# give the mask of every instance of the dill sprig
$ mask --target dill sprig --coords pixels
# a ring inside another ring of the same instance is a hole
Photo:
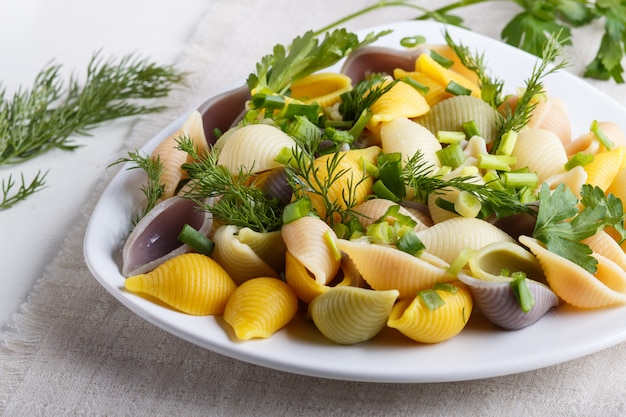
[[[169,93],[173,85],[183,80],[183,75],[170,66],[161,66],[133,54],[127,55],[118,60],[112,58],[104,59],[97,51],[89,62],[84,82],[80,82],[78,76],[72,75],[66,81],[61,74],[61,65],[49,64],[39,72],[30,88],[20,88],[10,98],[0,82],[0,165],[22,163],[54,149],[73,150],[79,146],[70,139],[74,135],[88,135],[90,131],[105,122],[124,117],[160,111],[162,106],[141,104],[140,100],[164,97]],[[16,199],[12,204],[24,199],[41,188],[45,175],[39,171],[31,182],[37,187],[24,187],[14,192],[15,182],[10,179],[2,182],[7,188],[5,195],[12,192]]]
[[[187,172],[189,177],[183,197],[193,200],[201,209],[210,213],[216,218],[226,223],[240,227],[247,227],[258,232],[269,232],[279,230],[282,225],[282,218],[283,204],[277,199],[271,199],[266,196],[251,168],[240,167],[236,175],[231,174],[227,167],[218,164],[219,152],[215,149],[199,155],[189,136],[182,135],[178,140],[178,148],[191,155],[191,162],[183,164],[182,168]]]
[[[353,209],[357,204],[356,192],[359,185],[368,178],[365,169],[362,178],[355,179],[354,174],[350,169],[346,168],[341,169],[341,162],[345,155],[340,152],[329,154],[323,167],[314,165],[316,157],[314,152],[315,146],[309,148],[303,144],[297,142],[296,146],[291,150],[290,158],[284,161],[287,180],[293,191],[293,195],[296,200],[318,196],[325,209],[324,217],[319,214],[332,227],[337,220],[336,215],[340,218],[340,222],[346,221],[349,217],[359,215]],[[335,182],[347,175],[351,175],[346,181],[346,186],[342,189],[340,201],[331,198],[329,191]]]
[[[484,206],[489,207],[494,214],[498,217],[504,217],[505,215],[520,214],[524,213],[536,216],[536,210],[532,207],[521,202],[514,193],[496,189],[484,184],[473,182],[475,179],[471,176],[462,176],[446,179],[436,176],[432,176],[433,169],[432,165],[428,165],[424,160],[423,152],[417,151],[412,157],[408,159],[403,169],[402,178],[406,185],[414,189],[417,196],[424,196],[441,193],[447,190],[455,189],[468,192],[480,201]]]
[[[142,185],[141,190],[146,198],[147,202],[141,213],[136,216],[133,224],[137,224],[148,212],[152,210],[162,197],[164,192],[164,186],[161,182],[160,179],[164,169],[159,157],[153,158],[147,154],[142,154],[136,150],[133,152],[129,152],[128,157],[120,158],[109,165],[112,166],[121,163],[130,163],[129,170],[134,169],[142,169],[148,177],[148,181]]]
[[[339,110],[343,117],[343,120],[352,121],[356,121],[365,111],[369,111],[371,107],[379,98],[393,87],[399,80],[384,82],[384,77],[379,74],[374,74],[357,83],[352,90],[341,95],[341,102],[339,106]]]
[[[445,31],[444,36],[446,42],[459,58],[462,64],[471,71],[475,73],[478,79],[481,90],[481,98],[497,110],[504,101],[503,90],[504,86],[504,82],[488,73],[484,53],[471,52],[468,47],[459,42],[454,41],[448,31]]]
[[[44,173],[38,172],[34,178],[29,182],[26,181],[23,174],[21,176],[21,180],[17,190],[15,190],[16,182],[11,174],[7,179],[2,179],[1,184],[2,194],[2,198],[0,201],[0,209],[4,210],[9,208],[38,191],[45,186],[45,178],[47,172]]]
[[[491,149],[497,149],[499,141],[503,134],[510,131],[514,131],[518,132],[527,125],[537,104],[536,99],[537,96],[544,93],[543,79],[547,76],[566,67],[569,63],[565,60],[553,65],[551,63],[555,61],[561,54],[562,49],[561,45],[558,41],[559,37],[551,37],[546,44],[542,57],[534,66],[530,77],[526,80],[524,92],[519,98],[513,111],[509,106],[505,107],[504,115],[499,127],[499,133]]]

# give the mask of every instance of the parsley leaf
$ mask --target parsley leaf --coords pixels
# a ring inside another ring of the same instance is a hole
[[[577,264],[591,273],[597,272],[597,260],[591,256],[592,250],[581,241],[592,236],[605,227],[612,226],[621,233],[622,239],[624,238],[624,214],[621,200],[612,195],[606,196],[600,187],[588,185],[583,185],[581,192],[581,201],[582,209],[578,208],[579,200],[564,184],[560,184],[552,193],[547,184],[543,184],[539,196],[540,203],[533,237],[545,244],[548,250]]]
[[[596,56],[593,61],[589,63],[584,74],[585,77],[595,78],[605,80],[612,78],[619,83],[623,83],[624,79],[622,76],[624,70],[621,63],[624,54],[626,31],[626,6],[621,1],[615,0],[601,0],[596,2],[596,12],[599,17],[603,17],[605,22],[605,32],[603,36]]]

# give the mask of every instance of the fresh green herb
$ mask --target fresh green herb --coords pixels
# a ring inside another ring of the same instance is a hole
[[[143,105],[137,100],[162,97],[168,94],[173,85],[182,81],[184,76],[169,66],[160,66],[134,55],[128,55],[118,60],[111,59],[105,60],[96,52],[89,61],[85,82],[80,84],[78,77],[72,76],[67,81],[62,78],[60,65],[50,64],[38,73],[30,89],[19,89],[11,98],[7,97],[5,88],[0,84],[0,164],[17,164],[36,157],[53,149],[72,150],[79,146],[70,139],[74,134],[87,135],[89,131],[105,122],[115,119],[163,110],[161,106]],[[13,205],[42,188],[45,175],[39,172],[29,187],[23,182],[19,190],[14,194]],[[9,180],[3,182],[9,193],[15,183]]]
[[[6,179],[2,179],[1,185],[2,191],[2,199],[0,202],[0,210],[5,210],[10,208],[19,202],[43,188],[45,184],[45,176],[48,174],[40,171],[31,181],[30,183],[27,183],[22,173],[21,181],[17,190],[14,189],[15,181],[11,175]]]
[[[390,32],[384,31],[377,34],[370,33],[360,42],[356,34],[348,32],[344,29],[336,29],[331,32],[327,32],[321,42],[313,31],[307,31],[304,35],[296,37],[288,48],[280,44],[275,45],[272,54],[264,56],[256,66],[256,72],[249,75],[246,84],[253,93],[285,95],[293,82],[335,63],[355,49],[373,42]]]
[[[559,184],[555,190],[551,191],[547,185],[543,183],[539,196],[539,208],[535,227],[532,235],[538,240],[545,244],[548,250],[577,264],[591,273],[595,273],[597,269],[597,260],[591,256],[592,252],[588,245],[581,242],[585,238],[592,236],[605,227],[612,226],[620,233],[622,242],[626,237],[624,230],[624,213],[621,200],[610,194],[606,196],[601,188],[585,184],[581,189],[581,203],[583,208],[579,211],[578,204],[578,198],[563,184]]]
[[[619,83],[624,83],[623,73],[624,69],[621,64],[626,51],[626,4],[619,0],[588,1],[584,0],[508,0],[521,9],[504,27],[500,35],[501,39],[509,44],[541,57],[548,44],[554,42],[564,45],[572,45],[572,29],[587,25],[604,24],[604,32],[595,57],[586,67],[585,77],[607,80],[612,79]],[[419,6],[408,0],[382,0],[373,5],[359,10],[324,27],[320,32],[328,30],[365,14],[389,7],[404,7],[421,11],[415,20],[426,20],[430,19],[450,25],[462,26],[464,19],[450,12],[459,9],[486,2],[496,3],[496,0],[467,0],[455,1],[434,10],[429,10]]]
[[[368,116],[369,109],[379,98],[393,87],[398,80],[383,82],[383,76],[374,74],[357,83],[352,90],[342,95],[339,110],[342,115],[344,120],[354,121],[356,125],[357,119]]]
[[[251,172],[252,168],[240,167],[236,175],[231,174],[226,167],[217,163],[219,155],[215,150],[202,155],[198,153],[189,137],[180,137],[179,147],[191,156],[192,162],[183,164],[182,168],[189,174],[188,189],[183,195],[197,203],[200,208],[210,213],[215,217],[226,223],[240,227],[247,227],[258,232],[268,232],[280,229],[282,222],[283,205],[276,199],[269,199],[257,184],[256,176]],[[216,197],[213,201],[207,201]]]
[[[431,174],[433,168],[425,162],[422,152],[418,152],[407,161],[404,167],[402,177],[406,185],[414,189],[418,198],[423,198],[429,194],[434,193],[440,193],[445,190],[456,189],[462,191],[466,191],[479,200],[483,208],[487,208],[499,217],[504,217],[508,215],[524,213],[534,215],[536,215],[536,211],[531,207],[522,203],[516,195],[506,190],[501,190],[481,184],[473,182],[475,179],[471,176],[461,176],[445,180],[440,177]]]
[[[149,155],[141,154],[138,150],[128,153],[128,157],[118,159],[109,165],[110,166],[122,163],[130,163],[129,169],[142,169],[146,174],[148,178],[148,182],[142,185],[141,190],[146,198],[147,202],[141,213],[137,215],[133,223],[136,224],[156,205],[163,195],[164,191],[164,186],[160,180],[163,170],[163,166],[159,158],[153,158]]]

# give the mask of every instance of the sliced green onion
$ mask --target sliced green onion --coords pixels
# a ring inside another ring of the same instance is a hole
[[[510,283],[512,289],[515,296],[518,301],[523,312],[528,312],[533,308],[535,304],[535,300],[533,296],[528,287],[526,275],[523,273],[519,273],[517,272],[512,274],[513,279]]]
[[[397,240],[396,245],[397,249],[414,256],[419,256],[425,248],[425,246],[419,238],[413,229],[409,229]]]
[[[459,254],[446,269],[446,271],[450,276],[456,277],[459,272],[466,266],[470,259],[477,251],[470,248],[466,248],[461,250]]]
[[[294,168],[298,168],[297,163],[295,160],[294,156],[293,151],[291,148],[287,147],[282,147],[275,159],[274,160],[279,163],[283,165],[290,165]]]
[[[449,292],[453,294],[457,293],[459,288],[456,286],[452,284],[444,282],[436,282],[434,285],[433,289],[443,291]]]
[[[578,152],[571,158],[567,162],[564,166],[565,170],[568,171],[572,169],[577,166],[584,166],[594,161],[594,156],[595,155],[583,152]]]
[[[476,123],[475,120],[468,120],[470,121],[463,122],[462,125],[463,129],[465,133],[466,137],[471,138],[475,136],[481,136]]]
[[[373,115],[372,111],[368,109],[364,109],[361,113],[352,127],[349,131],[352,137],[357,138],[359,137],[361,133],[365,128],[367,124]]]
[[[288,224],[299,219],[308,215],[311,213],[311,203],[310,199],[306,198],[302,198],[289,204],[284,208],[283,213],[283,224]]]
[[[290,124],[289,128],[287,129],[287,133],[292,136],[304,143],[308,144],[319,143],[321,136],[321,132],[317,125],[310,121],[307,117],[301,116],[295,116],[295,122]]]
[[[482,169],[502,171],[511,171],[511,166],[517,162],[517,158],[512,156],[503,155],[483,154],[478,154],[478,167]]]
[[[385,222],[379,223],[374,223],[368,226],[366,234],[370,239],[373,243],[377,243],[392,244],[394,240],[393,228],[389,224]]]
[[[436,134],[437,140],[441,143],[448,144],[457,143],[461,142],[467,138],[464,132],[452,131],[439,130]]]
[[[427,94],[430,88],[427,86],[410,77],[406,76],[402,77],[402,81],[416,89],[416,90],[422,94]]]
[[[480,213],[482,206],[480,200],[470,193],[466,191],[461,191],[457,197],[454,204],[454,208],[457,213],[463,217],[468,218],[474,218]]]
[[[341,252],[337,246],[335,237],[331,231],[332,230],[327,230],[324,234],[324,239],[329,248],[334,256],[334,259],[337,261],[341,260],[342,256]]]
[[[404,182],[402,179],[402,173],[403,169],[402,164],[402,153],[398,152],[394,152],[392,153],[383,153],[379,155],[377,159],[378,169],[378,176],[379,180],[382,180],[385,185],[396,197],[396,201],[401,199],[406,196],[406,187]]]
[[[325,127],[324,134],[325,138],[337,143],[343,144],[345,143],[350,144],[354,141],[354,137],[348,131],[336,129],[331,127]]]
[[[440,197],[439,197],[435,199],[435,204],[439,207],[452,213],[457,214],[454,203],[444,199]]]
[[[424,36],[418,35],[417,36],[405,37],[403,37],[400,41],[400,45],[407,48],[412,48],[418,45],[423,44],[426,42],[426,38]]]
[[[448,166],[454,169],[461,165],[465,160],[465,156],[461,147],[459,143],[453,143],[439,150],[435,152],[442,166]]]
[[[315,103],[311,104],[295,103],[290,103],[282,109],[278,117],[283,117],[288,119],[292,119],[296,116],[303,116],[307,118],[314,123],[317,123],[322,112],[321,107]]]
[[[537,186],[538,182],[538,177],[537,173],[533,172],[506,172],[502,174],[502,179],[506,187],[518,188],[525,187],[533,188]]]
[[[405,226],[411,228],[416,228],[417,222],[409,216],[404,215],[399,213],[400,205],[396,204],[390,206],[380,218],[375,221],[378,222],[384,222],[396,224],[400,226]]]
[[[611,140],[601,128],[597,120],[594,120],[591,125],[590,130],[604,147],[608,150],[610,150],[615,146]]]
[[[486,185],[491,188],[502,191],[506,189],[500,177],[496,171],[494,170],[488,170],[483,176]]]
[[[505,133],[502,136],[496,152],[497,155],[503,155],[510,156],[514,148],[517,141],[518,135],[517,131],[510,130]]]
[[[454,64],[454,61],[440,54],[433,50],[429,51],[431,58],[436,62],[442,66],[447,69],[451,68]]]
[[[397,203],[400,201],[399,197],[385,185],[383,181],[379,179],[374,183],[372,187],[372,191],[377,197],[389,200]]]
[[[257,94],[252,97],[252,104],[257,108],[279,109],[283,109],[285,105],[285,100],[284,96],[278,95]]]
[[[178,240],[179,240],[190,247],[195,251],[199,253],[203,254],[210,257],[212,253],[215,246],[214,242],[206,236],[188,224],[185,224],[182,229],[178,236]]]
[[[436,290],[432,289],[423,290],[418,292],[418,295],[422,300],[428,309],[432,311],[445,305],[445,302],[442,297],[438,294]]]
[[[458,83],[454,81],[450,81],[447,86],[446,85],[445,91],[450,93],[456,96],[466,96],[471,95],[472,91],[471,89],[465,87]]]

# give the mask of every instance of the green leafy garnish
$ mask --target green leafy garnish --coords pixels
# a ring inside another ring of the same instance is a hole
[[[280,44],[275,45],[272,54],[264,56],[256,66],[256,72],[248,76],[247,83],[250,90],[254,93],[285,95],[293,82],[324,68],[332,65],[357,48],[375,41],[390,31],[386,31],[376,34],[370,33],[360,42],[358,36],[343,29],[336,29],[331,32],[326,33],[321,43],[313,31],[307,31],[304,35],[296,37],[288,48]]]
[[[131,54],[118,59],[103,59],[100,53],[95,53],[89,62],[85,81],[81,83],[78,77],[72,76],[67,81],[62,78],[59,64],[50,64],[38,73],[30,89],[21,88],[11,97],[7,97],[5,89],[0,82],[0,164],[19,164],[54,149],[71,150],[78,148],[71,138],[75,134],[87,135],[89,131],[105,122],[115,119],[163,110],[161,106],[141,104],[140,100],[167,96],[173,85],[184,80],[182,75],[169,66],[160,66]],[[10,178],[3,182],[5,197],[12,192],[10,206],[40,190],[46,176],[39,171],[28,187],[24,179],[16,193],[11,190],[16,184]]]
[[[128,153],[128,157],[120,158],[109,165],[110,166],[122,163],[130,163],[129,169],[141,169],[147,174],[148,182],[141,186],[141,190],[146,198],[147,202],[140,214],[138,214],[133,222],[135,224],[139,222],[148,212],[154,208],[163,195],[164,191],[164,186],[161,182],[161,176],[163,172],[163,166],[159,158],[153,158],[147,154],[141,154],[138,150]]]
[[[12,174],[6,179],[2,179],[1,183],[2,193],[2,198],[0,201],[0,210],[8,209],[38,191],[45,186],[45,176],[48,174],[40,171],[28,184],[22,173],[20,183],[16,191],[14,188],[16,184]]]
[[[539,194],[539,208],[535,227],[533,233],[533,237],[545,244],[548,250],[575,263],[591,273],[595,273],[597,269],[597,260],[591,256],[592,252],[588,245],[580,242],[584,239],[592,236],[604,228],[610,226],[614,227],[620,234],[622,242],[626,237],[624,230],[624,214],[621,200],[610,194],[606,196],[600,187],[585,184],[581,190],[581,200],[582,210],[577,207],[579,200],[564,184],[559,184],[556,189],[551,192],[548,186],[544,183]]]
[[[200,155],[194,147],[192,140],[188,137],[182,136],[179,141],[179,147],[191,156],[192,161],[181,166],[189,174],[188,189],[184,192],[183,197],[191,199],[202,209],[210,213],[216,218],[226,223],[240,227],[247,227],[258,232],[268,232],[278,230],[282,225],[283,204],[277,199],[268,198],[257,182],[256,175],[252,173],[252,168],[247,169],[241,166],[236,175],[231,174],[226,166],[218,165],[219,153],[215,150]],[[216,198],[214,202],[207,201],[211,198]]]

